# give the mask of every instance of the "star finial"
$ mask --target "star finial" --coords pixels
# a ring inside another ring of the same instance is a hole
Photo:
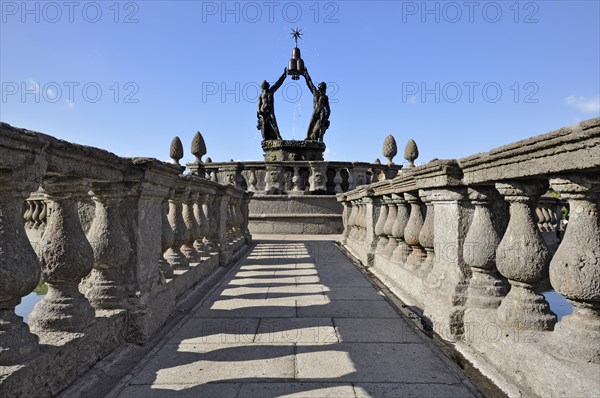
[[[292,33],[291,34],[295,41],[296,48],[297,46],[298,39],[301,39],[301,34],[302,36],[301,29],[297,27],[294,29],[292,29]]]

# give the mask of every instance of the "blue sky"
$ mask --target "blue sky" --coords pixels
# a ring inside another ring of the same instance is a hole
[[[173,1],[22,2],[2,0],[0,6],[0,80],[2,84],[0,119],[13,125],[47,133],[73,142],[104,148],[123,156],[148,156],[166,160],[171,139],[178,134],[186,147],[185,161],[193,159],[188,149],[195,131],[201,130],[213,161],[262,159],[260,132],[256,129],[256,89],[263,79],[275,82],[287,64],[294,44],[289,32],[298,25],[304,34],[298,45],[314,82],[328,81],[331,106],[331,126],[326,135],[327,159],[371,161],[380,156],[384,137],[393,133],[401,150],[409,138],[416,139],[423,163],[434,158],[458,158],[600,116],[600,2],[596,1],[426,1],[259,1],[255,2]],[[303,79],[295,82],[288,78],[276,96],[276,114],[284,139],[304,139],[312,109],[312,99]]]

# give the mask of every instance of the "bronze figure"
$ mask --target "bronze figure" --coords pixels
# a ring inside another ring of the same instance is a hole
[[[257,129],[261,130],[263,140],[282,140],[276,120],[274,109],[274,94],[283,83],[287,75],[287,68],[284,68],[284,72],[273,86],[271,88],[269,84],[265,79],[261,84],[262,91],[261,95],[260,93],[257,114],[258,120]]]
[[[311,117],[306,140],[322,142],[326,131],[330,124],[329,120],[330,112],[329,100],[326,94],[326,83],[324,82],[319,83],[318,88],[315,88],[307,69],[305,69],[304,76],[307,84],[314,97],[313,104],[313,113]]]

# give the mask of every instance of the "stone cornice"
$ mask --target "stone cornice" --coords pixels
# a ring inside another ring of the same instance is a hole
[[[96,180],[102,180],[109,181],[122,179],[122,172],[127,168],[127,161],[108,151],[92,147],[67,142],[45,134],[14,127],[5,123],[0,123],[0,131],[1,135],[0,146],[1,155],[0,166],[9,163],[20,163],[34,154],[44,155],[48,163],[47,174],[75,175]]]
[[[561,129],[494,149],[486,153],[478,154],[460,159],[458,162],[464,173],[464,182],[470,184],[478,184],[508,179],[528,177],[573,171],[592,171],[600,169],[600,117],[582,122],[576,126]]]
[[[450,186],[458,186],[463,184],[462,180],[463,174],[459,166],[457,161],[452,159],[453,160],[434,160],[424,165],[416,167],[411,170],[411,174],[417,188],[422,189]]]
[[[395,192],[394,188],[392,184],[392,180],[384,180],[371,184],[370,187],[376,196],[385,195],[390,195],[390,194]]]

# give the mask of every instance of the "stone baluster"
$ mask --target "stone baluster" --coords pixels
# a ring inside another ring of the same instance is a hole
[[[363,206],[363,212],[361,217],[362,233],[362,238],[359,243],[364,246],[362,250],[361,261],[368,267],[373,265],[378,242],[378,236],[375,231],[376,229],[376,221],[379,221],[380,212],[387,208],[387,205],[382,204],[382,198],[378,197],[373,197],[373,192],[371,191],[361,199]]]
[[[556,231],[559,229],[560,217],[561,214],[559,205],[554,205],[550,208],[551,224],[552,231]]]
[[[25,227],[26,229],[30,229],[33,227],[34,223],[33,218],[33,214],[35,210],[35,206],[34,200],[27,200],[24,202],[26,207],[25,212],[23,216],[23,218],[25,222]]]
[[[426,207],[426,216],[419,234],[419,245],[424,248],[426,257],[424,258],[421,267],[421,272],[426,273],[432,268],[434,259],[434,216],[435,208],[431,199],[428,193],[422,190],[418,192],[422,201]]]
[[[361,243],[365,237],[365,205],[364,198],[361,198],[358,203],[358,210],[356,214],[356,240]]]
[[[238,207],[237,198],[233,197],[231,197],[229,201],[230,216],[231,232],[232,239],[233,241],[237,240],[239,231],[237,208]]]
[[[241,202],[242,202],[240,197],[236,197],[234,200],[234,216],[235,224],[234,222],[236,237],[239,241],[242,237],[242,219],[240,210],[241,206]]]
[[[232,197],[227,197],[226,201],[225,210],[225,231],[226,231],[225,235],[227,238],[228,244],[231,239],[232,239],[233,233],[232,201]]]
[[[127,190],[123,183],[97,183],[92,186],[92,197],[95,203],[95,214],[87,238],[92,248],[94,256],[94,265],[92,271],[82,284],[82,291],[93,306],[97,309],[107,309],[124,308],[126,295],[124,274],[132,252],[130,241],[122,225],[122,220],[126,222],[126,218],[122,218],[122,203],[127,194]]]
[[[562,232],[565,230],[566,223],[565,225],[566,218],[565,220],[563,213],[563,208],[567,213],[568,216],[568,204],[561,201],[557,204],[556,208],[557,226],[557,230],[558,230]]]
[[[536,221],[537,225],[541,232],[546,230],[544,223],[544,215],[541,208],[539,206],[535,208]]]
[[[178,186],[175,188],[173,196],[169,200],[169,207],[168,220],[173,232],[174,237],[172,246],[168,249],[164,255],[165,258],[174,270],[184,270],[189,268],[189,261],[181,251],[181,247],[189,240],[189,233],[183,217],[183,204],[187,199],[189,195],[189,187],[187,182],[179,181]]]
[[[243,196],[236,197],[235,202],[236,227],[237,231],[237,236],[242,239],[243,231],[242,225],[243,223],[243,218],[241,208],[242,210],[243,202],[243,198]]]
[[[194,242],[200,237],[200,229],[194,213],[194,208],[198,199],[199,194],[195,191],[193,191],[188,194],[187,200],[184,201],[182,209],[182,216],[188,232],[188,239],[181,247],[181,251],[188,261],[191,263],[199,262],[199,255],[194,246]]]
[[[237,197],[235,203],[236,226],[238,239],[239,238],[240,240],[243,236],[243,218],[242,211],[243,201],[243,197]]]
[[[5,366],[21,363],[38,352],[38,337],[31,333],[21,317],[15,315],[15,308],[20,302],[22,298],[34,290],[40,279],[40,268],[37,257],[27,237],[24,227],[22,216],[23,201],[38,187],[39,183],[29,179],[33,174],[28,173],[18,176],[0,169],[0,322],[0,366]],[[23,171],[31,172],[30,167],[23,167]],[[35,177],[40,178],[40,174]]]
[[[347,167],[346,170],[348,174],[347,180],[348,186],[346,192],[353,190],[355,187],[356,189],[356,184],[354,178],[354,171],[352,167]]]
[[[43,225],[46,217],[42,218],[44,216],[46,206],[43,201],[44,200],[36,199],[28,201],[32,207],[32,211],[30,214],[30,219],[29,228],[36,230],[40,229]]]
[[[356,203],[357,206],[355,222],[355,239],[358,243],[359,242],[363,239],[363,220],[364,214],[363,212],[364,208],[364,204],[361,197],[361,199],[357,200]]]
[[[246,245],[252,243],[252,236],[249,229],[249,204],[252,199],[253,195],[254,194],[246,192],[243,197],[242,202],[241,214],[242,218],[242,233],[244,237]]]
[[[48,284],[48,294],[34,308],[29,318],[30,327],[36,331],[54,331],[79,332],[95,322],[95,312],[89,301],[78,289],[79,282],[92,271],[94,260],[94,252],[84,233],[78,214],[78,201],[86,198],[91,184],[83,178],[54,176],[44,179],[47,202],[52,212],[43,235],[39,243],[38,253],[40,258],[43,279]]]
[[[573,313],[565,317],[557,324],[550,338],[550,352],[560,358],[567,358],[580,362],[600,363],[600,196],[600,178],[574,175],[551,179],[551,186],[570,202],[570,219],[563,240],[550,264],[550,280],[553,287],[573,305]]]
[[[402,195],[393,195],[396,201],[397,211],[396,219],[393,226],[393,236],[395,237],[397,244],[392,254],[392,259],[400,262],[404,264],[406,262],[411,250],[410,246],[405,242],[405,230],[408,223],[410,213],[408,204]]]
[[[33,202],[34,206],[34,210],[32,213],[32,219],[33,223],[32,228],[37,230],[38,229],[42,226],[42,219],[41,217],[43,209],[46,207],[42,200],[34,200]]]
[[[467,308],[489,308],[496,309],[500,304],[507,291],[507,286],[505,281],[501,279],[496,268],[496,250],[501,240],[498,228],[494,223],[492,212],[492,202],[501,200],[492,189],[478,188],[469,188],[469,197],[475,208],[472,220],[465,239],[463,250],[464,261],[471,268],[472,276],[467,289]]]
[[[247,179],[248,191],[254,192],[258,190],[256,185],[258,181],[256,174],[256,170],[252,169],[248,171],[247,175]]]
[[[341,168],[335,168],[334,171],[335,171],[335,175],[333,180],[334,186],[334,191],[335,193],[339,193],[343,192],[341,185],[342,185],[343,181],[343,179],[341,175]]]
[[[546,205],[542,207],[542,212],[544,219],[543,223],[545,230],[549,232],[553,230],[552,229],[550,211],[549,207]]]
[[[369,208],[373,209],[374,207],[380,208],[381,204],[376,200],[370,197],[363,197],[361,201],[362,205],[362,213],[360,217],[361,227],[361,242],[366,242],[367,240],[371,240],[376,237],[374,233],[375,226],[373,220],[373,230],[369,231],[369,222],[367,218],[371,213],[369,212]],[[374,236],[369,236],[369,232],[373,235]]]
[[[43,200],[39,200],[38,203],[39,203],[41,207],[41,211],[38,217],[38,219],[34,220],[36,224],[34,228],[38,230],[43,230],[45,227],[47,219],[48,212],[48,208]]]
[[[209,194],[198,194],[198,199],[194,204],[193,212],[197,222],[198,226],[198,234],[193,244],[193,246],[197,252],[200,260],[207,257],[209,254],[205,242],[209,234],[209,229],[208,220],[206,216],[205,208],[209,198]]]
[[[549,253],[536,222],[535,214],[536,204],[540,197],[547,189],[547,184],[536,182],[508,182],[496,184],[496,188],[510,205],[510,219],[505,233],[497,249],[497,270],[510,281],[511,289],[498,308],[497,314],[499,322],[505,327],[515,329],[538,330],[552,330],[556,321],[556,316],[550,310],[545,298],[534,291],[534,286],[548,273]]]
[[[360,211],[359,202],[358,200],[353,200],[352,203],[352,210],[351,215],[349,221],[351,225],[351,229],[349,237],[350,239],[355,240],[357,239],[359,232],[359,224],[358,226],[359,221],[358,219]]]
[[[361,201],[359,200],[354,200],[353,203],[353,216],[351,213],[351,225],[352,223],[351,238],[354,240],[358,240],[358,239],[360,235],[360,223],[359,216],[360,218],[361,207],[360,205]]]
[[[382,253],[384,257],[389,258],[392,254],[397,245],[397,241],[393,234],[393,228],[397,218],[398,208],[396,203],[397,201],[397,195],[391,195],[387,204],[388,208],[388,213],[387,217],[386,222],[383,229],[386,236],[388,242],[384,248]]]
[[[216,229],[214,238],[215,246],[218,250],[219,256],[219,264],[223,266],[227,265],[231,258],[230,244],[229,228],[228,226],[230,217],[229,210],[230,197],[225,187],[220,187],[219,191],[216,196],[212,208],[212,215]]]
[[[169,207],[169,203],[175,191],[170,190],[169,193],[162,203],[161,220],[161,252],[162,254],[159,259],[159,269],[165,278],[169,279],[174,277],[173,269],[165,257],[165,255],[169,248],[173,246],[174,242],[174,233],[168,218]]]
[[[346,203],[347,209],[347,218],[345,230],[344,229],[345,240],[352,239],[354,232],[355,234],[354,226],[356,215],[356,208],[355,201],[349,200],[342,203]]]
[[[293,178],[293,169],[291,168],[284,168],[282,172],[282,194],[287,194],[293,190],[293,185],[294,185],[292,180]]]
[[[359,241],[361,240],[362,236],[362,223],[363,209],[363,205],[362,198],[355,201],[356,209],[356,213],[354,225],[354,229],[355,231],[354,236],[354,240],[358,242]]]
[[[406,242],[411,248],[411,252],[407,259],[407,265],[415,269],[419,267],[426,255],[419,241],[419,235],[424,222],[421,202],[418,195],[416,193],[408,192],[404,194],[405,200],[409,203],[411,208],[409,218],[404,233]]]
[[[206,247],[209,249],[210,253],[217,253],[218,251],[219,242],[218,233],[219,227],[218,223],[220,222],[216,214],[219,211],[217,201],[218,195],[209,195],[208,199],[205,205],[203,205],[203,211],[207,220],[208,230],[209,232],[207,236],[203,241]]]
[[[344,195],[343,198],[341,202],[342,208],[342,225],[343,227],[341,239],[341,243],[344,244],[348,241],[347,240],[349,233],[349,223],[348,223],[350,215],[351,208],[349,203],[350,203]]]
[[[375,225],[375,233],[377,241],[376,252],[382,255],[385,247],[388,243],[388,237],[386,233],[384,228],[388,219],[389,203],[391,199],[389,196],[383,196],[378,202],[380,209],[379,216]]]

